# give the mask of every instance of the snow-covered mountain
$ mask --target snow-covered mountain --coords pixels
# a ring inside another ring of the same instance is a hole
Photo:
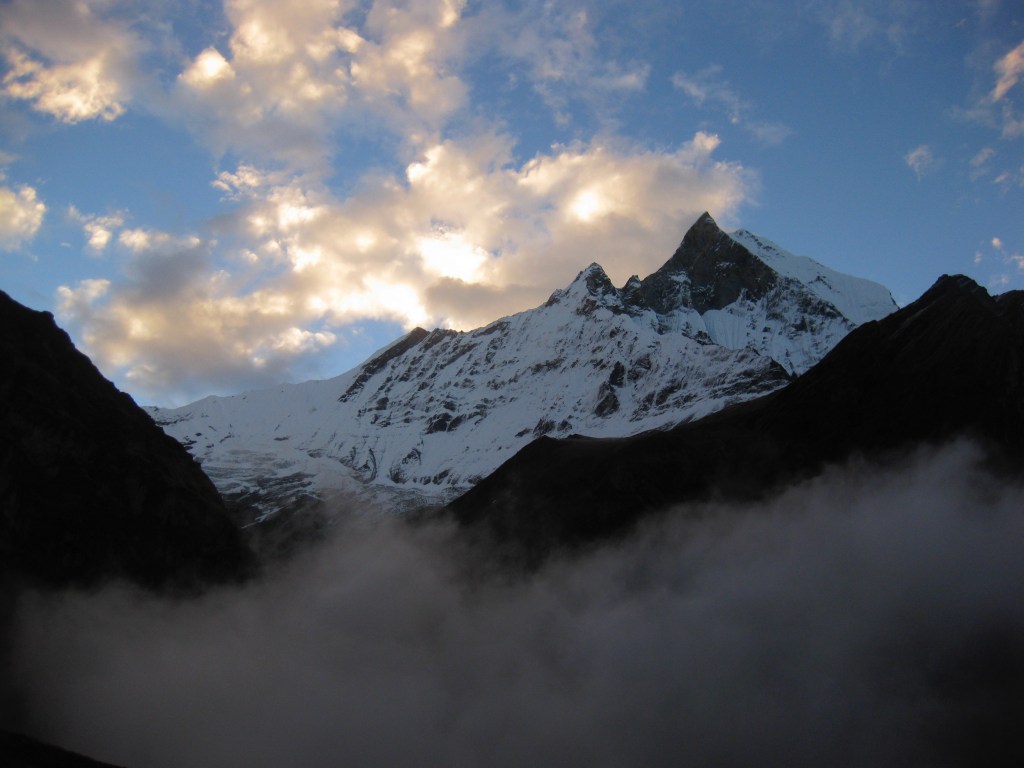
[[[440,500],[469,487],[539,435],[621,436],[678,424],[773,390],[815,363],[857,324],[884,316],[896,308],[887,290],[878,284],[840,274],[744,231],[727,234],[705,213],[691,228],[671,260],[645,280],[634,277],[618,290],[597,263],[585,268],[566,289],[555,291],[545,304],[468,332],[415,329],[353,370],[338,377],[227,397],[210,397],[178,409],[150,409],[158,424],[188,447],[223,493],[254,502],[263,515],[304,495],[320,497],[357,490]]]

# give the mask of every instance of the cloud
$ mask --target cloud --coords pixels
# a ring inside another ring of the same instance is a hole
[[[1024,69],[1024,41],[994,61],[992,69],[996,76],[994,85],[982,95],[976,98],[972,108],[962,111],[963,118],[1000,130],[1002,138],[1012,140],[1024,135],[1024,120],[1013,98],[1016,86]],[[990,53],[986,48],[984,56],[989,61]]]
[[[45,113],[64,123],[75,123],[85,120],[113,121],[123,114],[138,79],[136,61],[144,47],[140,39],[122,22],[97,16],[93,8],[104,10],[107,4],[57,0],[45,3],[16,0],[0,10],[0,50],[7,64],[7,71],[2,80],[2,93],[6,98],[28,101],[36,111]]]
[[[681,72],[676,72],[672,77],[673,86],[682,91],[699,107],[710,101],[716,102],[725,107],[733,121],[738,121],[740,111],[746,106],[726,82],[721,79],[722,67],[718,65],[712,65],[691,76]]]
[[[216,237],[180,236],[128,228],[119,233],[124,280],[114,280],[108,293],[94,302],[75,300],[77,287],[63,286],[61,320],[78,329],[86,349],[109,375],[124,371],[134,390],[152,397],[176,397],[208,376],[226,390],[278,383],[311,347],[275,347],[271,340],[295,329],[313,334],[322,347],[354,323],[384,319],[402,324],[470,328],[542,303],[553,289],[566,285],[583,265],[599,260],[620,285],[633,273],[648,274],[666,261],[690,222],[706,209],[726,218],[756,190],[756,179],[741,165],[715,160],[718,138],[701,132],[672,151],[656,151],[612,139],[562,146],[517,165],[512,158],[512,140],[495,130],[432,144],[400,175],[370,174],[350,197],[337,197],[315,176],[263,171],[249,164],[219,175],[213,184],[235,208],[219,221]],[[161,279],[139,281],[159,266]]]
[[[793,132],[782,123],[762,121],[749,118],[749,114],[753,108],[751,103],[741,98],[722,77],[722,67],[718,65],[709,65],[691,76],[681,71],[674,73],[671,79],[673,86],[684,93],[699,108],[709,105],[716,105],[725,112],[730,123],[742,127],[761,143],[771,146],[779,145]]]
[[[990,147],[985,147],[973,156],[970,162],[971,166],[975,168],[979,168],[985,165],[997,154],[995,150]]]
[[[1015,170],[1006,170],[999,174],[993,181],[994,184],[997,184],[1005,188],[1014,185],[1024,187],[1024,164]]]
[[[47,206],[38,199],[36,189],[26,185],[20,185],[17,190],[7,187],[0,187],[0,249],[11,251],[16,250],[36,235],[42,223]]]
[[[930,146],[925,144],[921,144],[906,154],[903,159],[906,164],[915,174],[919,179],[932,170],[936,163],[936,159]]]
[[[557,124],[566,126],[593,114],[602,122],[613,121],[615,113],[623,107],[625,96],[645,90],[651,69],[646,61],[620,60],[609,54],[599,34],[600,6],[585,7],[534,0],[528,0],[513,7],[491,4],[466,18],[467,50],[478,60],[486,60],[488,56],[497,56],[509,81],[499,86],[508,88],[525,82],[551,111]]]
[[[335,152],[333,137],[341,127],[369,132],[380,129],[411,145],[435,135],[451,116],[466,105],[466,87],[454,70],[463,46],[458,24],[462,4],[448,0],[420,0],[398,5],[375,3],[359,25],[356,3],[328,0],[279,2],[267,0],[233,0],[224,8],[232,31],[224,47],[208,47],[197,54],[178,76],[173,98],[190,126],[218,155],[230,150],[259,165],[279,164],[297,172],[324,172],[326,160]]]
[[[744,123],[744,127],[759,141],[768,146],[776,146],[780,144],[793,134],[792,129],[782,123],[776,122],[754,121],[749,121]]]
[[[87,247],[92,252],[98,254],[106,250],[114,235],[114,231],[123,226],[125,222],[124,214],[118,213],[104,216],[83,213],[73,206],[69,206],[68,213],[70,218],[81,225],[87,240]]]
[[[997,152],[992,148],[987,146],[981,149],[973,156],[969,162],[970,166],[970,179],[977,180],[991,173],[991,162],[993,158],[997,156]]]
[[[90,279],[58,288],[57,316],[81,330],[83,345],[98,362],[123,375],[134,391],[157,392],[172,399],[210,387],[209,382],[230,382],[233,388],[282,378],[284,367],[298,356],[310,354],[335,342],[332,332],[295,325],[303,311],[293,306],[291,297],[273,288],[242,289],[249,274],[243,269],[232,275],[214,266],[210,244],[197,237],[135,229],[122,231],[117,242],[129,255],[122,263],[122,274],[117,281]]]
[[[1001,258],[1002,263],[1006,266],[1010,266],[1019,270],[1024,271],[1024,255],[1012,251],[1000,237],[996,236],[991,238],[990,243],[991,247]],[[997,276],[994,280],[998,286],[1003,287],[1009,284],[1010,278],[1009,274],[1004,273]],[[981,261],[980,254],[977,254],[975,260],[976,265]]]
[[[258,583],[189,601],[164,601],[123,590],[24,596],[16,604],[11,661],[29,733],[118,764],[151,766],[518,765],[942,765],[1013,764],[1022,748],[1019,726],[1024,638],[1024,564],[1018,548],[1024,532],[1022,489],[987,475],[971,446],[957,445],[882,469],[859,463],[832,470],[759,505],[693,505],[625,540],[515,579],[481,579],[471,552],[442,526],[408,530],[388,515],[342,517],[329,541]]]
[[[826,28],[832,46],[837,50],[849,53],[856,53],[868,46],[882,46],[897,53],[902,53],[919,28],[930,16],[928,3],[911,0],[818,0],[809,6],[815,10],[819,20]]]
[[[1005,98],[1009,91],[1016,85],[1024,71],[1024,42],[1021,42],[1018,46],[1007,53],[995,63],[994,70],[998,76],[996,84],[991,95],[992,101],[999,101]]]
[[[1014,267],[1019,270],[1024,271],[1024,256],[1016,252],[1012,252],[1000,237],[993,237],[990,242],[992,249],[996,251],[1002,258],[1003,264]],[[1004,285],[1009,283],[1009,275],[1002,275],[1005,280],[1001,283]]]

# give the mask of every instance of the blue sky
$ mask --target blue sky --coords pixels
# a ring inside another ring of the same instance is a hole
[[[413,325],[470,328],[537,304],[594,260],[619,284],[660,267],[702,210],[840,270],[880,281],[901,304],[913,300],[942,273],[967,273],[994,292],[1024,287],[1024,10],[1016,0],[752,0],[748,2],[574,2],[514,1],[204,0],[10,0],[0,3],[0,288],[31,307],[51,310],[108,377],[143,403],[180,404],[199,397],[342,373]]]

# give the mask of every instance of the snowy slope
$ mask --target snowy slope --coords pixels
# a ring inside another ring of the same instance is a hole
[[[886,316],[896,309],[889,291],[875,282],[837,272],[807,257],[795,255],[781,248],[771,241],[743,229],[739,229],[728,233],[731,238],[745,247],[782,276],[794,279],[808,289],[823,301],[831,304],[847,319],[857,325]]]
[[[322,497],[338,491],[393,495],[399,491],[442,499],[468,487],[539,435],[621,436],[680,423],[777,388],[821,356],[855,323],[837,308],[837,301],[858,317],[887,314],[870,303],[886,291],[878,285],[856,296],[839,295],[845,286],[862,283],[768,246],[759,245],[757,256],[724,234],[707,215],[689,231],[682,247],[700,247],[701,233],[723,243],[722,237],[759,265],[741,264],[739,272],[764,271],[757,290],[740,289],[731,302],[709,309],[705,282],[678,271],[672,261],[645,281],[634,279],[618,290],[595,263],[541,306],[469,332],[416,329],[352,371],[335,378],[222,398],[213,396],[179,409],[151,409],[157,423],[187,446],[224,494],[256,498],[264,513],[303,495]],[[837,295],[828,300],[800,280],[823,276]],[[724,257],[720,253],[709,273],[721,274]]]

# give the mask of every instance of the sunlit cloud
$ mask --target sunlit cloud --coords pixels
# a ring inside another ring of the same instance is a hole
[[[236,208],[220,233],[229,247],[191,235],[174,235],[142,228],[121,229],[116,239],[123,255],[122,274],[98,293],[90,283],[63,286],[61,297],[62,319],[79,329],[90,354],[109,370],[117,370],[138,389],[164,401],[184,399],[192,381],[218,382],[225,391],[278,382],[303,360],[342,341],[353,324],[379,319],[411,326],[470,328],[542,303],[554,288],[566,285],[584,264],[599,261],[620,285],[633,273],[648,274],[669,258],[688,224],[705,209],[727,218],[756,188],[756,179],[741,165],[715,160],[718,137],[700,132],[669,153],[606,140],[559,147],[518,164],[512,160],[512,140],[497,131],[431,145],[399,175],[368,176],[355,196],[338,198],[313,175],[266,172],[248,165],[218,175],[214,184]]]
[[[1022,73],[1024,73],[1024,42],[1021,42],[1018,46],[1007,53],[995,63],[994,70],[998,76],[996,84],[991,95],[992,101],[1001,101],[1018,82]]]
[[[0,249],[11,251],[16,250],[35,236],[41,226],[46,210],[46,205],[38,199],[36,190],[30,186],[22,185],[16,189],[0,186]]]
[[[7,97],[32,101],[35,109],[49,114],[64,122],[71,123],[94,118],[109,121],[118,118],[124,111],[117,82],[105,76],[106,62],[102,56],[68,66],[47,66],[17,51],[8,50],[5,55],[9,69],[3,80],[3,92]]]
[[[34,109],[65,123],[75,123],[86,120],[112,121],[124,113],[136,78],[134,62],[142,46],[138,38],[124,24],[102,18],[92,11],[95,4],[62,0],[45,3],[32,3],[25,0],[16,0],[0,10],[0,49],[8,67],[0,85],[4,98],[29,101]]]
[[[423,237],[418,240],[418,250],[423,259],[424,266],[427,271],[438,276],[452,278],[466,282],[474,282],[479,278],[481,269],[488,259],[487,252],[467,241],[462,233],[440,232],[433,236]]]
[[[190,127],[218,154],[231,150],[253,162],[283,165],[293,171],[326,172],[325,160],[333,154],[332,138],[339,125],[359,120],[363,125],[376,123],[400,140],[412,144],[435,135],[449,117],[466,105],[467,89],[453,66],[462,48],[458,25],[462,3],[445,0],[423,0],[400,6],[375,3],[358,28],[347,18],[357,4],[332,0],[309,2],[272,2],[268,0],[232,0],[224,8],[232,30],[225,46],[204,48],[179,74],[174,95]]]
[[[174,249],[194,249],[201,245],[200,239],[194,235],[181,237],[177,237],[167,233],[136,228],[122,231],[118,238],[119,244],[136,253],[152,252],[158,250],[164,252]]]
[[[223,56],[214,48],[208,48],[198,55],[191,65],[180,75],[181,80],[186,84],[196,89],[201,90],[211,87],[219,81],[234,78],[234,72],[231,66]]]
[[[81,225],[87,241],[87,246],[90,251],[97,254],[103,253],[113,238],[115,231],[123,226],[125,222],[124,214],[118,213],[102,216],[82,213],[74,206],[69,206],[68,213],[70,218]]]

